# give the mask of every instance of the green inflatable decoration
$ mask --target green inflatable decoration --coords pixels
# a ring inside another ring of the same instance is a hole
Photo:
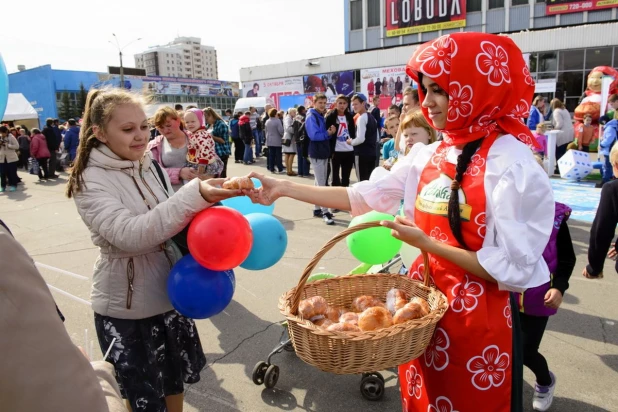
[[[336,277],[337,276],[333,274],[323,273],[319,273],[315,274],[312,274],[308,279],[306,283],[310,283],[315,281],[324,279],[328,279]]]
[[[353,233],[346,238],[347,245],[353,256],[361,262],[373,265],[381,264],[389,261],[397,254],[403,242],[391,236],[390,229],[383,227],[376,227],[363,230]],[[350,223],[350,227],[363,223],[386,220],[394,221],[394,216],[373,211],[368,213],[354,218]]]

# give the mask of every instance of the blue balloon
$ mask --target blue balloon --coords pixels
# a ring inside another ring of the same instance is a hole
[[[252,270],[262,270],[271,267],[281,259],[285,252],[287,245],[287,234],[282,224],[274,217],[270,215],[262,213],[253,213],[245,216],[249,222],[253,233],[253,245],[248,258],[239,266],[245,269]]]
[[[231,301],[235,288],[235,276],[233,270],[221,271],[213,271],[202,266],[190,255],[186,255],[174,265],[168,278],[167,285],[168,296],[175,309],[184,316],[195,319],[206,319],[223,311]]]
[[[259,204],[254,204],[248,196],[240,196],[224,200],[221,203],[225,206],[232,208],[238,211],[245,216],[249,214],[256,213],[262,213],[272,215],[275,207],[274,203],[268,206],[263,205]],[[261,187],[261,183],[257,178],[252,178],[255,188]]]
[[[0,56],[0,121],[4,116],[8,100],[9,88],[9,81],[7,71],[1,53]]]

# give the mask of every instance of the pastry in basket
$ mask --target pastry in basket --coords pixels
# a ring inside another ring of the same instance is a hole
[[[359,317],[358,323],[359,327],[362,331],[371,331],[375,330],[389,327],[393,325],[393,319],[391,314],[386,308],[382,307],[372,307],[365,310]]]
[[[342,314],[339,319],[340,324],[341,323],[347,323],[355,325],[358,325],[359,314],[352,312],[348,312],[346,313]]]
[[[323,329],[327,329],[327,328],[335,323],[328,319],[328,318],[323,317],[313,322],[315,325]]]
[[[334,323],[340,322],[339,321],[340,316],[346,312],[346,310],[341,307],[337,306],[331,306],[329,305],[327,310],[325,314],[326,317]]]
[[[428,315],[431,311],[430,307],[427,301],[426,300],[419,297],[413,297],[410,301],[410,303],[415,303],[421,306],[422,312],[422,316],[424,316]]]
[[[373,307],[379,307],[386,308],[385,304],[378,299],[372,296],[367,295],[363,295],[358,297],[353,300],[351,307],[351,311],[359,313],[363,312],[367,309]]]
[[[313,297],[300,301],[298,312],[301,317],[305,319],[310,319],[320,315],[324,315],[328,309],[328,305],[326,301],[323,297],[319,296],[313,296]]]
[[[252,180],[248,177],[234,177],[222,184],[223,189],[253,189],[255,188]]]
[[[387,309],[392,313],[390,314],[395,314],[397,310],[403,308],[409,301],[409,295],[404,291],[400,289],[394,288],[387,293],[386,300],[386,305]]]
[[[425,316],[421,305],[415,302],[410,302],[403,307],[397,310],[393,318],[393,324],[398,324],[406,322],[410,320],[419,319]]]
[[[359,332],[361,331],[359,327],[355,325],[348,323],[336,323],[331,325],[325,329],[329,331],[340,332]]]

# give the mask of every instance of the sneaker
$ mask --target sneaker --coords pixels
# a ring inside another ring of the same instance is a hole
[[[10,186],[8,190],[10,192],[15,192],[17,189],[17,187],[15,186]]]
[[[313,212],[313,216],[316,217],[323,217],[323,214],[321,209],[319,210],[314,210]]]
[[[330,213],[328,212],[323,214],[323,219],[326,225],[334,225],[333,215]]]
[[[550,371],[550,375],[552,379],[552,382],[550,386],[543,386],[536,384],[535,387],[535,391],[533,397],[533,410],[538,411],[546,411],[550,408],[553,401],[554,391],[555,391],[556,379],[555,375]]]

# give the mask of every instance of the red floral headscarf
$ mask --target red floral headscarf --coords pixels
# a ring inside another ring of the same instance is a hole
[[[511,134],[524,143],[535,148],[538,144],[522,119],[528,116],[535,88],[533,80],[520,50],[510,38],[491,34],[463,32],[443,36],[422,45],[417,49],[409,61],[406,70],[409,76],[419,83],[419,73],[433,79],[449,96],[447,122],[445,128],[441,130],[447,143],[453,145],[464,144],[487,136],[495,131]],[[422,111],[428,122],[433,125],[428,116],[428,109],[423,107]],[[419,96],[422,103],[425,96],[419,84]]]
[[[611,82],[609,90],[609,95],[618,93],[618,70],[611,67],[605,66],[597,66],[591,70],[589,74],[599,71],[605,75],[613,78],[612,84]],[[588,96],[598,93],[591,91],[588,87],[584,93]]]

